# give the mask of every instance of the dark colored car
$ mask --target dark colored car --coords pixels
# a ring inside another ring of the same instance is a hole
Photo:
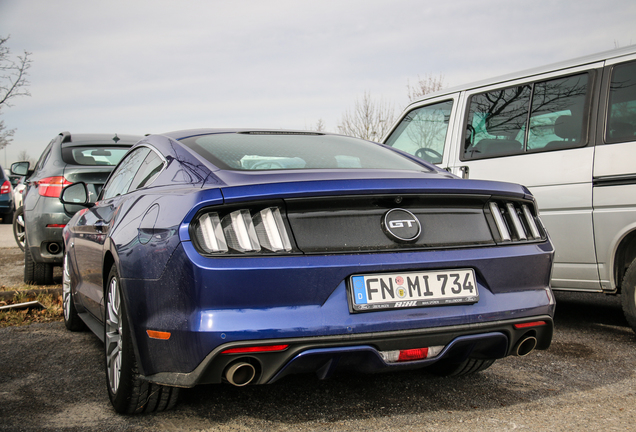
[[[60,201],[86,206],[65,226],[64,319],[70,331],[88,327],[105,342],[107,386],[111,402],[119,413],[151,412],[170,408],[176,401],[179,387],[225,382],[236,386],[273,383],[290,374],[314,372],[323,379],[342,369],[366,372],[426,369],[442,375],[460,375],[484,370],[498,358],[548,348],[551,342],[555,304],[549,285],[554,250],[538,216],[535,202],[526,188],[514,184],[460,179],[410,155],[376,143],[338,135],[290,131],[192,130],[145,137],[125,156],[110,177],[93,205],[89,188],[81,182],[64,188]]]
[[[14,210],[13,195],[13,189],[11,179],[5,174],[4,170],[0,165],[0,216],[2,219],[2,223],[7,224],[12,222]]]
[[[16,175],[29,175],[26,192],[24,197],[22,218],[24,238],[25,264],[24,281],[28,284],[46,285],[53,283],[53,267],[63,263],[62,230],[77,208],[73,206],[65,206],[58,200],[63,186],[80,181],[85,182],[91,194],[96,197],[109,174],[127,151],[142,136],[107,134],[78,134],[72,135],[68,132],[62,132],[51,141],[42,154],[33,171],[29,171],[29,162],[17,162],[12,165],[12,173]]]

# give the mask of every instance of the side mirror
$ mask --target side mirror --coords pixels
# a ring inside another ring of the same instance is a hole
[[[60,200],[63,204],[74,205],[78,205],[86,207],[91,207],[95,204],[89,202],[89,192],[87,186],[84,182],[78,182],[72,184],[68,186],[63,189],[60,196]]]
[[[22,161],[20,162],[16,162],[11,165],[11,173],[15,175],[22,176],[26,176],[30,174],[29,171],[30,163],[27,161]]]

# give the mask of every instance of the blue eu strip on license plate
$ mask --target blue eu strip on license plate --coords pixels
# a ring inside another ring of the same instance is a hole
[[[478,302],[479,295],[473,269],[454,269],[433,271],[384,274],[357,275],[350,278],[350,291],[352,299],[352,306],[354,311],[364,311],[381,310],[410,307],[419,307],[456,304],[469,304]]]

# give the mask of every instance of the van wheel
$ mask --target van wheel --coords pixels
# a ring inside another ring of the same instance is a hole
[[[621,298],[623,311],[626,319],[631,328],[636,332],[636,260],[634,260],[628,268],[623,278],[621,286]]]

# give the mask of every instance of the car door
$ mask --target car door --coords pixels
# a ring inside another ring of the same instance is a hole
[[[103,297],[104,292],[103,281],[104,276],[102,272],[105,241],[113,227],[116,214],[130,190],[136,175],[144,160],[151,151],[148,147],[138,147],[125,156],[109,178],[103,189],[99,200],[90,208],[81,215],[75,227],[75,257],[80,277],[79,297],[85,308],[96,317],[102,321]]]
[[[556,250],[552,282],[554,288],[601,291],[596,262],[592,214],[592,170],[594,158],[595,97],[601,63],[578,68],[525,81],[465,92],[466,112],[464,120],[460,125],[463,135],[457,158],[447,167],[450,171],[465,178],[497,180],[518,183],[526,185],[536,198],[543,221],[550,234]]]
[[[634,163],[636,156],[636,55],[607,61],[603,86],[603,95],[593,175],[594,179],[593,194],[595,239],[597,246],[597,254],[598,266],[601,282],[606,290],[613,290],[622,282],[616,279],[614,259],[623,259],[617,265],[626,267],[634,257],[634,251],[617,253],[619,245],[636,227],[636,167]]]

